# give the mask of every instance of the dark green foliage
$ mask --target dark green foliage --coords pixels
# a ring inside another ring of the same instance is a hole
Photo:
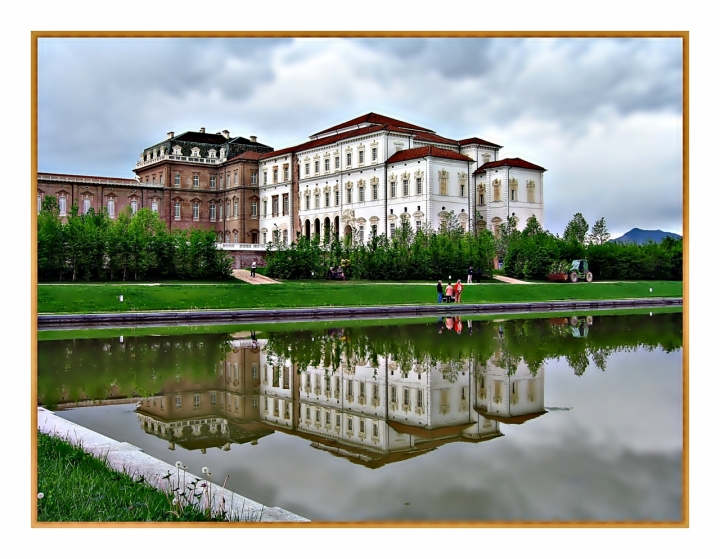
[[[341,240],[332,233],[328,241],[311,236],[309,240],[302,236],[288,247],[279,246],[267,253],[267,274],[271,277],[282,279],[298,279],[325,278],[330,268],[342,265],[347,279],[390,280],[446,280],[450,276],[454,279],[466,277],[468,266],[473,266],[476,278],[490,275],[495,251],[493,236],[488,232],[467,233],[462,230],[456,217],[451,214],[445,227],[439,232],[423,229],[415,231],[407,219],[401,219],[392,238],[381,235],[370,239],[366,244],[351,240],[357,238],[357,232]]]
[[[92,209],[85,215],[79,214],[77,206],[73,205],[64,224],[60,217],[56,198],[47,195],[38,218],[38,276],[41,281],[105,281],[133,281],[152,278],[173,279],[223,279],[231,276],[231,262],[224,252],[216,248],[214,232],[192,229],[169,232],[157,214],[145,208],[132,215],[129,207],[112,220],[105,212],[95,213]]]

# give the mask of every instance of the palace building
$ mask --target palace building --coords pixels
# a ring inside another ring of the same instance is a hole
[[[112,219],[128,205],[133,213],[144,207],[158,213],[170,229],[197,227],[215,231],[220,246],[234,256],[236,267],[246,267],[253,258],[261,258],[268,244],[290,244],[300,235],[328,238],[332,234],[353,235],[355,242],[366,242],[374,235],[392,236],[405,218],[413,228],[439,229],[452,213],[466,232],[489,228],[496,233],[500,224],[512,215],[521,230],[533,214],[543,224],[543,167],[518,158],[499,158],[500,145],[474,137],[457,140],[446,138],[429,129],[372,112],[312,134],[308,142],[278,150],[257,141],[257,136],[232,137],[228,130],[212,133],[188,131],[176,136],[170,131],[164,140],[143,150],[134,168],[135,179],[46,173],[38,173],[37,190],[38,213],[45,195],[57,196],[61,216],[66,216],[73,204],[77,204],[81,213],[105,209]]]

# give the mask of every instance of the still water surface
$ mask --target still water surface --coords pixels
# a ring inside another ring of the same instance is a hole
[[[38,402],[73,422],[140,447],[147,453],[173,464],[179,459],[196,475],[207,465],[215,481],[257,502],[286,509],[314,520],[583,520],[587,521],[680,520],[682,501],[682,312],[494,321],[454,316],[409,323],[358,322],[344,328],[329,323],[238,327],[227,333],[52,340],[39,342]],[[111,404],[124,397],[135,398],[135,403]]]

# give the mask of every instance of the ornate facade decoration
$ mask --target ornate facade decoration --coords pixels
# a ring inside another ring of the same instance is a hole
[[[446,169],[439,170],[440,195],[448,195],[448,185],[449,173]]]
[[[493,201],[500,201],[501,199],[501,183],[500,179],[494,179],[492,183],[493,189]]]
[[[347,209],[342,211],[341,221],[345,222],[349,221],[354,220],[355,216],[355,211],[351,209]]]
[[[380,219],[376,216],[372,216],[369,221],[371,225],[375,225],[379,223]]]

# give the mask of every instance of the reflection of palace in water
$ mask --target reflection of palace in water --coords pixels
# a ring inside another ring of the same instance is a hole
[[[504,423],[519,424],[544,414],[544,366],[534,375],[521,360],[512,374],[502,367],[502,352],[500,340],[494,355],[484,363],[469,358],[434,363],[428,359],[403,368],[391,357],[378,356],[374,364],[363,358],[344,356],[335,371],[318,365],[299,372],[290,358],[283,361],[267,356],[264,339],[254,343],[242,333],[233,337],[233,350],[217,367],[217,375],[202,385],[182,382],[166,387],[164,394],[143,399],[137,406],[138,417],[145,431],[167,440],[171,450],[177,445],[190,450],[213,448],[229,450],[232,443],[256,443],[259,438],[277,431],[307,439],[313,447],[330,452],[371,468],[417,456],[449,442],[480,442],[503,436],[499,426]]]

